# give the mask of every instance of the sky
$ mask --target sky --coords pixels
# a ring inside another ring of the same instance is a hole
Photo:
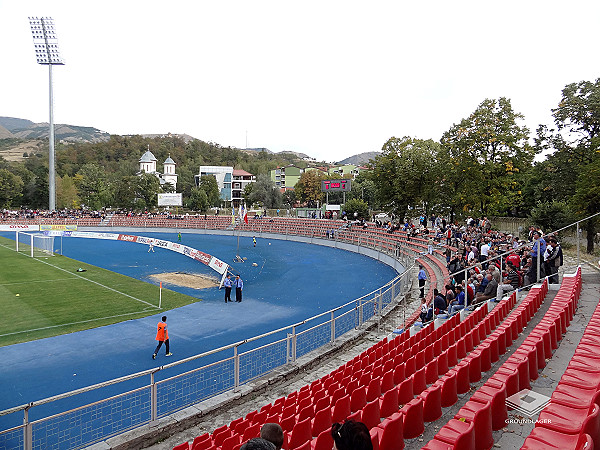
[[[439,140],[444,132],[474,111],[484,99],[510,98],[514,111],[522,113],[532,134],[539,124],[552,124],[551,109],[557,106],[565,84],[600,78],[600,37],[598,27],[600,4],[597,0],[545,1],[366,1],[207,0],[160,2],[152,0],[89,1],[59,0],[0,0],[0,116],[14,117],[48,123],[48,67],[36,64],[28,16],[53,17],[64,65],[53,67],[54,122],[94,127],[112,134],[176,133],[231,147],[265,147],[273,151],[297,151],[323,161],[337,161],[358,153],[380,150],[389,138],[406,136]]]

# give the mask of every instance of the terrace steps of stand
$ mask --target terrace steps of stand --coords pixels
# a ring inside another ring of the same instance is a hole
[[[451,325],[454,326],[458,321],[459,317],[455,315],[455,317],[452,321],[448,321],[445,326],[441,327],[446,330],[447,333],[455,331],[451,328],[450,324]],[[480,310],[473,314],[474,315],[469,318],[472,319],[483,320],[484,314],[488,308],[484,308],[484,310]],[[422,363],[418,363],[419,367],[415,367],[415,370],[422,373],[425,377],[424,373],[425,367],[423,362],[420,362]],[[406,340],[408,341],[407,337],[407,334],[403,334],[395,339],[395,341],[401,340],[400,341]],[[216,434],[216,436],[214,436],[214,443],[221,444],[220,434]],[[468,328],[463,325],[468,325],[464,322],[462,327],[460,327],[462,333],[467,334],[467,329]],[[424,335],[429,333],[433,331],[433,327],[426,328],[426,331],[421,332]],[[508,306],[504,304],[502,308],[497,308],[502,310],[502,314],[506,314],[508,308],[504,308],[504,306]],[[430,344],[432,344],[427,347],[433,352],[435,347],[431,341],[432,340],[429,340]],[[470,320],[466,319],[469,321],[469,326],[472,326],[476,323],[472,320]],[[435,374],[432,375],[436,380],[438,375],[437,370],[437,366],[436,369]],[[386,397],[383,395],[378,396],[380,397],[376,397],[381,401]],[[358,417],[357,414],[361,414],[357,412],[353,413],[353,417]],[[416,385],[415,387],[415,394],[419,394],[420,390],[417,391]],[[357,411],[359,407],[353,407],[352,411]],[[376,417],[376,421],[379,421],[379,416],[377,411]],[[473,335],[473,333],[469,333],[469,342],[471,339],[471,335]],[[402,356],[402,358],[406,358],[406,351]],[[367,420],[363,414],[362,419],[363,421]],[[439,347],[436,353],[440,351],[441,351],[441,346]],[[313,444],[315,444],[317,439],[313,439]],[[482,327],[481,330],[477,331],[478,335],[480,334],[479,331],[483,331]],[[420,352],[420,355],[424,357],[423,352]],[[373,348],[377,348],[378,347],[377,343]],[[349,372],[354,373],[355,371],[356,370],[352,370]],[[423,377],[422,381],[424,384],[425,380]],[[419,336],[414,336],[415,338],[419,338]],[[361,382],[362,384],[366,384],[366,382]],[[370,391],[371,384],[370,386],[369,384],[369,391],[366,392]],[[289,447],[294,449],[293,445]],[[413,340],[410,341],[412,342],[418,342]],[[374,404],[370,403],[369,407]],[[433,354],[429,356],[433,358]],[[408,342],[407,343],[402,347],[404,348]],[[411,345],[412,347],[416,347],[412,344]],[[395,359],[398,359],[399,354]],[[431,376],[427,375],[428,379]],[[362,386],[363,389],[367,386]],[[442,331],[442,329],[438,330],[436,331]],[[412,360],[415,358],[408,358]],[[289,428],[285,426],[284,424],[284,428]],[[428,337],[430,338],[434,335],[432,334],[433,335]],[[388,344],[384,344],[385,347]],[[371,401],[374,398],[370,398]],[[421,371],[419,369],[422,367]],[[337,372],[339,373],[339,369]],[[412,399],[412,395],[411,393],[411,397]],[[307,387],[308,385],[304,386]],[[494,324],[497,325],[497,323]],[[475,338],[472,339],[475,340]],[[410,353],[410,351],[407,352]],[[440,370],[442,370],[441,367]],[[417,378],[414,379],[417,380]],[[359,387],[361,387],[360,384]],[[233,422],[236,423],[236,421]],[[500,311],[495,311],[498,312]],[[412,368],[411,371],[412,373]],[[417,376],[416,374],[415,377]],[[383,402],[382,405],[383,407]]]
[[[427,434],[433,432],[437,431],[438,427],[438,425],[435,425],[435,420],[434,422],[428,423],[427,423],[425,428],[425,432],[422,437],[416,436],[415,435],[416,439],[410,440],[412,439],[407,439],[406,442],[407,448],[420,448],[427,437]],[[532,321],[529,321],[528,325],[523,329],[523,333],[521,333],[521,335],[525,334],[525,333],[527,326],[533,326],[534,322],[537,322],[543,320],[545,315],[545,311],[542,309],[539,311],[543,313],[544,314],[535,315],[531,316]],[[230,448],[235,449],[239,447],[238,445],[233,445],[230,447],[226,444],[228,443],[221,442],[220,435],[217,430],[213,435],[214,443],[217,443],[224,446],[221,448]],[[353,417],[358,418],[363,420],[364,422],[368,421],[368,418],[365,418],[364,414],[366,414],[367,408],[366,406],[363,411],[362,416],[358,413],[354,413],[350,416]],[[441,416],[441,417],[438,421],[438,422],[442,422],[439,426],[444,426],[443,425],[447,418],[442,412],[441,409],[439,412]],[[295,445],[291,441],[289,448],[291,449],[296,448],[300,448],[300,444],[301,444],[307,440],[305,438],[305,441],[298,441],[297,444],[299,445]],[[449,410],[447,412],[451,410],[461,406],[462,401],[460,401],[445,409]],[[542,295],[540,294],[532,292],[536,290],[540,290],[538,289],[532,289],[532,291],[529,295],[529,296],[533,298],[537,295],[539,299]],[[379,420],[379,412],[377,407],[377,412],[374,420],[375,420],[374,424],[372,424],[372,427],[376,426],[375,425]],[[428,408],[425,408],[425,420],[427,421],[431,420],[427,417],[428,412]],[[245,433],[248,435],[244,437],[251,437],[255,432],[256,434],[256,430],[254,430],[249,433]],[[236,438],[235,444],[241,444],[242,440],[240,435],[240,438]],[[518,309],[510,313],[514,316],[519,315],[519,313]],[[499,365],[502,361],[502,359],[506,359],[508,354],[510,353],[508,351],[504,356],[505,358],[501,358],[498,362]],[[437,373],[436,373],[433,378],[432,380],[427,380],[428,383],[433,382],[436,378],[437,380]],[[378,442],[376,437],[377,433],[373,434],[373,430],[377,429],[378,428],[372,428],[372,436],[375,436],[375,442]],[[529,314],[525,314],[529,318],[533,313],[533,308],[528,308],[531,310]],[[469,400],[470,396],[467,392],[465,396],[465,402]],[[422,390],[415,387],[415,394],[417,394]],[[293,441],[295,432],[295,431],[296,430],[292,431],[291,437],[292,441]],[[186,447],[184,442],[181,446],[177,446],[176,448],[182,448]],[[316,438],[312,439],[313,443],[313,447],[314,449],[314,445],[317,441]],[[513,338],[517,338],[517,336],[514,336],[514,332],[515,334],[517,329],[514,327]],[[544,303],[549,306],[551,302],[547,301],[541,304],[544,305]],[[406,422],[408,422],[407,416],[404,417],[405,425],[407,425]],[[420,397],[415,397],[415,399],[419,399],[419,402],[416,404],[421,404],[419,403],[423,401],[418,398]],[[241,418],[236,421],[232,422],[237,424],[240,420],[244,420]],[[375,345],[373,348],[380,348],[384,346],[381,346]],[[492,368],[488,370],[491,374],[492,373],[494,372]],[[433,392],[430,388],[424,392]],[[208,445],[204,447],[197,446],[199,447],[197,448],[209,448]],[[304,388],[299,391],[301,392],[303,391],[308,392]],[[382,394],[379,398],[383,400],[384,396]],[[505,311],[507,312],[503,312],[503,315],[507,314],[510,311]],[[369,407],[374,404],[369,402],[368,407]],[[392,448],[401,448],[401,446],[395,446]],[[479,318],[483,317],[482,314],[478,314]],[[419,435],[421,435],[418,431],[414,434]],[[479,375],[481,371],[477,370],[477,374]],[[406,408],[406,404],[405,406],[402,410],[403,412]],[[493,332],[493,327],[492,325],[492,330],[488,330]],[[222,427],[221,429],[226,429],[226,427]],[[381,450],[387,450],[389,449],[385,448]],[[363,403],[364,405],[365,401],[363,398]],[[358,409],[358,407],[356,407],[352,409]],[[417,371],[420,371],[417,366]],[[306,388],[310,385],[305,385]],[[308,423],[305,421],[301,422],[304,423]],[[536,363],[536,370],[537,368],[537,361]],[[513,341],[513,346],[510,347],[514,347],[514,343]],[[424,335],[427,332],[423,332]],[[368,354],[370,353],[368,352],[364,354]],[[422,383],[425,383],[424,379]],[[425,387],[425,384],[423,384],[423,387]],[[410,402],[411,405],[414,402]],[[483,327],[480,326],[481,330]],[[422,367],[425,368],[424,364]],[[437,447],[431,447],[434,448],[439,448]],[[372,354],[373,354],[373,352],[369,352]],[[468,357],[472,355],[470,355],[466,358],[468,359]],[[441,448],[445,448],[443,447],[438,447]],[[530,364],[526,364],[527,366]],[[230,442],[232,438],[230,438]],[[441,441],[437,441],[435,442],[439,442]],[[490,447],[486,447],[484,448],[488,448]],[[506,301],[505,299],[504,304]],[[412,394],[411,397],[409,398],[412,398]],[[498,306],[501,307],[501,305]],[[450,329],[449,326],[448,329]],[[442,375],[442,373],[439,374]],[[452,416],[449,417],[452,418]],[[287,437],[290,438],[290,436]],[[314,432],[313,435],[315,434]]]

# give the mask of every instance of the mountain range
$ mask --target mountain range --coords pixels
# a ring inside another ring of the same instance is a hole
[[[35,139],[47,139],[49,132],[49,123],[35,123],[30,120],[10,117],[4,117],[0,116],[0,139],[34,140]],[[110,139],[110,133],[98,129],[93,127],[86,127],[64,124],[55,124],[55,137],[57,142],[66,143],[92,143],[105,142]],[[377,155],[379,152],[367,152],[352,156],[337,162],[338,165],[353,164],[358,166],[366,163]],[[150,138],[159,137],[175,136],[182,139],[187,142],[196,138],[185,134],[169,134],[144,134],[141,136]],[[290,153],[302,159],[315,159],[303,153],[288,151],[277,152],[280,153]],[[249,148],[240,150],[251,152],[256,152],[265,151],[268,153],[275,153],[266,148]]]

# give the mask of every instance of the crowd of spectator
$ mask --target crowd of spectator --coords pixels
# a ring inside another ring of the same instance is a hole
[[[478,304],[488,300],[500,301],[504,295],[518,288],[526,288],[548,276],[549,283],[558,283],[558,272],[563,263],[563,252],[556,235],[552,234],[545,235],[539,227],[530,226],[527,239],[521,240],[516,236],[492,230],[491,222],[486,218],[476,219],[469,217],[463,225],[446,223],[434,217],[434,229],[433,233],[438,244],[445,246],[446,265],[451,277],[442,294],[434,289],[434,300],[429,307],[423,302],[421,309],[421,319],[425,321],[430,320],[437,314],[446,313],[452,315],[472,304]],[[427,225],[421,223],[421,228]]]

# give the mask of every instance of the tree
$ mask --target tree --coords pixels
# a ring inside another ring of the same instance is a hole
[[[19,201],[21,197],[24,183],[20,177],[11,173],[8,169],[0,169],[0,207],[7,208],[15,207],[19,206]]]
[[[296,197],[296,193],[294,189],[289,189],[284,192],[283,191],[282,198],[283,204],[292,209],[295,205],[297,200]]]
[[[205,211],[208,209],[209,205],[208,197],[205,190],[199,187],[195,187],[191,189],[191,194],[186,203],[186,206],[191,209],[197,211]]]
[[[135,194],[136,194],[137,209],[150,210],[157,206],[158,199],[157,195],[160,191],[160,181],[155,175],[143,173],[138,177]]]
[[[56,176],[56,204],[58,209],[67,208],[73,208],[78,209],[80,206],[80,201],[77,192],[77,188],[74,179],[66,174],[64,177]]]
[[[200,177],[198,189],[199,188],[204,191],[206,195],[208,203],[208,206],[219,206],[221,201],[218,184],[215,177],[210,175],[205,175]]]
[[[325,194],[321,190],[321,181],[327,179],[327,175],[320,171],[316,170],[310,170],[302,173],[295,187],[296,197],[300,203],[305,203],[310,207],[317,207],[317,204],[322,204],[325,198]]]
[[[419,206],[424,202],[426,210],[432,196],[430,192],[435,188],[435,163],[439,149],[439,144],[431,140],[414,139],[409,137],[399,138],[392,137],[384,144],[381,155],[377,155],[370,165],[372,169],[368,176],[376,188],[376,201],[380,203],[381,207],[394,214],[402,220],[407,214],[408,208]]]
[[[106,173],[100,166],[94,163],[88,163],[81,168],[78,173],[82,177],[79,187],[79,196],[83,204],[92,209],[98,210],[99,209],[110,204],[110,198]]]
[[[584,81],[567,85],[562,91],[562,97],[557,108],[552,110],[557,130],[539,127],[536,145],[540,150],[555,151],[548,160],[551,171],[546,182],[557,200],[568,199],[581,218],[600,212],[600,197],[595,184],[599,182],[600,154],[600,78],[594,82]],[[593,250],[597,219],[586,220],[585,228],[587,235],[587,250],[590,254]],[[551,189],[557,186],[561,189]]]
[[[127,209],[135,209],[137,205],[136,197],[137,195],[138,176],[134,175],[129,176],[125,176],[116,181],[114,188],[114,206]]]
[[[344,211],[346,212],[349,219],[369,219],[370,216],[369,211],[369,207],[367,203],[359,199],[349,199],[344,205]],[[354,215],[356,212],[356,216]]]
[[[251,189],[248,199],[251,204],[258,204],[265,208],[269,208],[269,209],[281,207],[282,201],[281,193],[277,188],[268,175],[260,174],[257,178]]]
[[[377,199],[377,187],[373,180],[364,172],[362,172],[352,181],[351,190],[347,195],[347,199],[360,199],[367,203],[372,210],[376,210],[380,208],[379,202]]]
[[[521,192],[516,175],[521,171],[530,167],[536,152],[528,143],[529,130],[524,126],[519,126],[517,122],[523,119],[523,115],[514,112],[509,99],[502,97],[497,100],[485,99],[470,116],[451,128],[443,135],[441,142],[443,151],[439,160],[445,167],[443,172],[446,188],[450,194],[449,198],[453,211],[460,209],[477,211],[484,215],[503,212],[511,205],[521,201],[519,192]]]

